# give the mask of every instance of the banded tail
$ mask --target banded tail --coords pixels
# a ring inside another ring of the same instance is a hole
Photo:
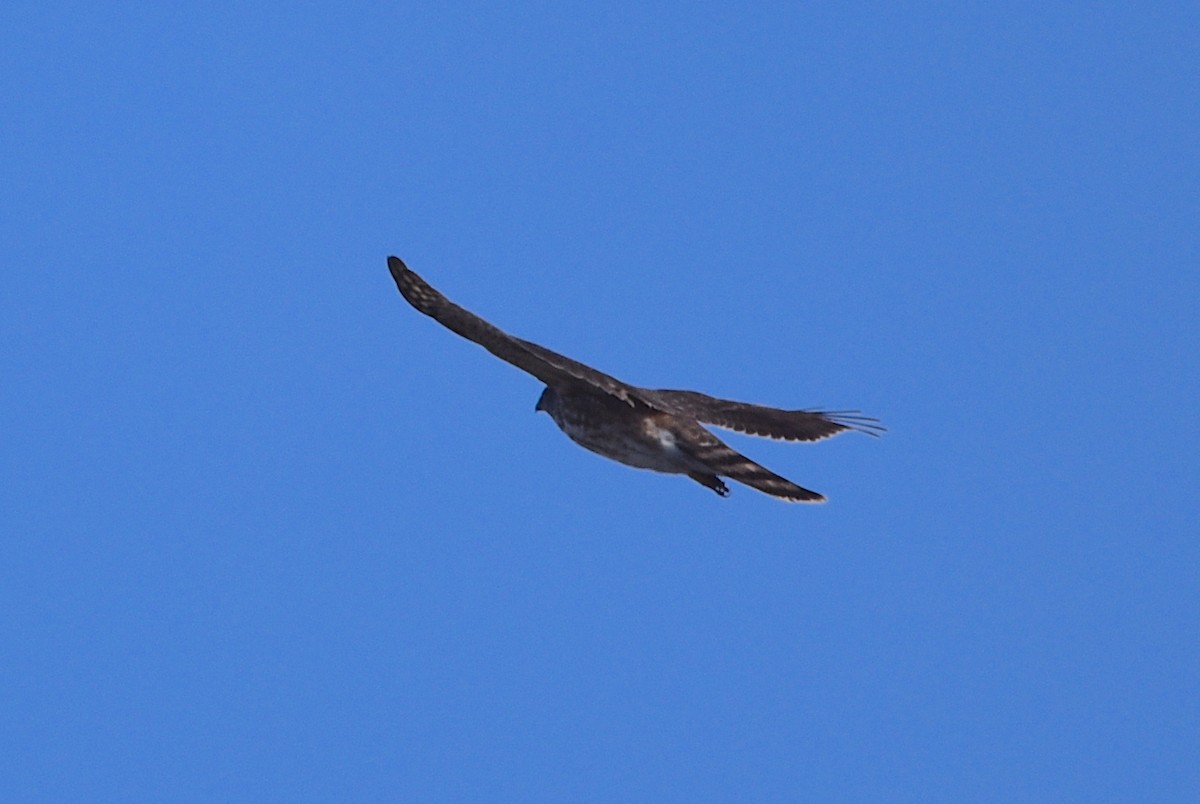
[[[692,471],[688,476],[722,496],[730,494],[728,488],[717,476],[724,476],[770,495],[787,501],[817,503],[824,502],[826,498],[821,494],[802,487],[771,471],[730,447],[698,424],[688,428],[687,439],[681,439],[676,442],[681,449],[686,449],[691,457],[704,464],[711,472]]]

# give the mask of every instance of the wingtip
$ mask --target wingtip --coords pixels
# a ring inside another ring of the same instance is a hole
[[[399,258],[395,256],[388,256],[387,261],[389,270],[396,279],[401,275],[409,270],[403,261]]]
[[[881,437],[888,430],[879,419],[865,415],[857,410],[839,410],[837,411],[820,411],[819,414],[831,422],[846,430],[850,430],[862,433],[877,438]]]

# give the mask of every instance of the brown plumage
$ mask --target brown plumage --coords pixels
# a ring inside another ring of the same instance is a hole
[[[512,336],[448,300],[394,256],[388,258],[388,267],[402,295],[414,308],[547,384],[535,409],[546,412],[571,439],[587,449],[627,465],[662,472],[684,474],[724,497],[730,492],[719,476],[727,477],[774,496],[791,501],[822,502],[825,498],[768,470],[729,447],[700,424],[705,423],[743,433],[792,441],[816,441],[850,429],[876,436],[885,430],[876,419],[851,411],[785,410],[716,398],[693,391],[646,389],[631,385],[536,344]]]

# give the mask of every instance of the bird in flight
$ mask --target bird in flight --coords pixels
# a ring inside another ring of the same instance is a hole
[[[568,437],[590,451],[633,467],[685,475],[722,496],[730,494],[721,475],[781,499],[796,502],[824,502],[824,496],[785,479],[735,451],[701,425],[709,424],[751,435],[791,441],[817,441],[850,429],[876,437],[886,429],[877,420],[854,411],[786,410],[715,398],[698,392],[682,390],[652,390],[634,386],[538,345],[512,336],[447,299],[397,258],[391,255],[387,264],[401,294],[413,307],[459,335],[484,347],[491,353],[542,381],[546,386],[534,409],[546,412]]]

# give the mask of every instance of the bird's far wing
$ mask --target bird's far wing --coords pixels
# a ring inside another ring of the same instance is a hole
[[[636,396],[651,406],[666,412],[691,417],[701,422],[747,434],[791,441],[817,441],[847,430],[855,430],[874,436],[880,435],[885,429],[878,420],[854,411],[786,410],[716,398],[694,391],[635,389]]]
[[[561,385],[565,382],[583,383],[610,394],[632,404],[632,387],[606,374],[538,345],[512,336],[465,309],[451,302],[412,271],[398,257],[390,256],[388,260],[388,267],[403,297],[418,311],[431,317],[455,333],[482,346],[496,356],[529,373],[548,385]]]

